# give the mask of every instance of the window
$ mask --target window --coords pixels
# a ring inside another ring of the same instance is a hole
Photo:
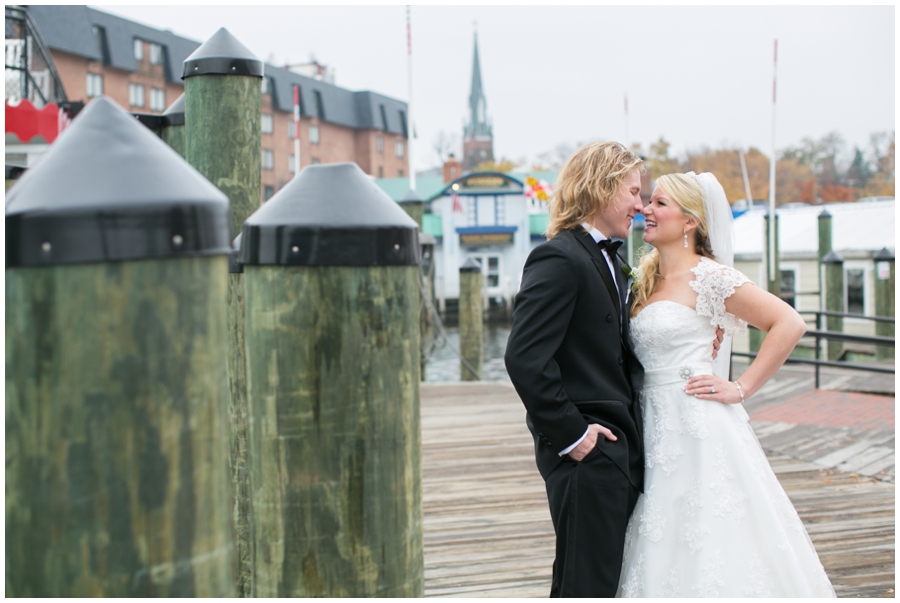
[[[320,163],[320,160],[317,158],[313,157],[312,159],[311,157],[310,163],[314,165]]]
[[[489,288],[499,287],[500,281],[500,256],[470,256],[474,261],[478,263],[482,270],[486,285]],[[488,268],[485,271],[485,262]]]
[[[150,110],[164,111],[166,107],[165,89],[151,88],[150,101]]]
[[[404,170],[402,169],[398,169],[397,176],[399,178],[403,178],[404,176]]]
[[[386,116],[385,108],[383,104],[381,104],[380,106],[379,104],[380,109],[380,113],[382,122],[382,130],[387,131],[388,131],[388,124]]]
[[[134,46],[133,44],[134,52],[134,58],[138,61],[143,60],[144,52],[144,44],[142,40],[138,39],[134,39]]]
[[[379,135],[379,136],[376,137],[376,144],[377,152],[379,153],[383,153],[383,137]]]
[[[149,53],[150,63],[156,65],[162,64],[162,48],[159,44],[151,43],[149,45]]]
[[[105,28],[95,25],[92,28],[98,51],[102,59],[103,64],[109,64],[109,57],[108,44],[107,44]]]
[[[324,106],[320,90],[319,92],[317,89],[314,93],[316,105],[317,115],[318,119],[325,120],[325,115]]]
[[[853,314],[865,314],[864,293],[864,269],[848,269],[845,271],[846,293],[846,312]]]
[[[294,140],[295,138],[295,122],[292,120],[288,122],[288,133],[289,139]]]
[[[309,128],[309,142],[312,144],[319,144],[319,127],[316,125],[311,125]]]
[[[262,168],[268,170],[274,169],[274,155],[272,150],[262,149]]]
[[[289,158],[289,173],[296,173],[295,166],[296,160],[296,156],[292,153]]]
[[[103,94],[103,77],[101,74],[87,73],[86,80],[86,94],[88,98],[91,98],[99,96]]]
[[[378,178],[383,178],[383,167],[379,166],[377,169]]]
[[[265,186],[264,187],[264,201],[268,201],[274,194],[275,191],[273,186],[267,185]]]
[[[793,270],[780,270],[780,295],[781,299],[793,307],[796,307],[796,301],[795,297],[796,293],[796,272]]]
[[[268,94],[270,90],[269,79],[270,78],[263,77],[261,83],[261,94]]]
[[[404,158],[404,143],[401,139],[395,142],[395,153],[396,157],[400,158]]]
[[[132,107],[144,107],[145,101],[145,91],[143,85],[139,84],[129,83],[129,102]]]
[[[273,115],[263,113],[261,119],[261,132],[267,134],[271,134],[273,131]]]

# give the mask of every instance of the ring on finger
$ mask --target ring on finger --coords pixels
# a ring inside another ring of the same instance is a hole
[[[715,390],[713,386],[710,386],[710,394],[715,393]]]

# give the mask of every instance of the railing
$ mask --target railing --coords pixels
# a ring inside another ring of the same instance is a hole
[[[827,316],[847,318],[866,319],[875,322],[895,322],[894,317],[884,317],[828,311],[799,311],[800,314],[816,314],[816,324],[820,329],[807,330],[805,337],[814,337],[814,359],[793,357],[789,357],[785,362],[815,365],[815,389],[820,387],[820,367],[841,368],[888,374],[895,374],[895,368],[871,364],[824,360],[820,359],[822,340],[829,340],[871,344],[895,347],[895,338],[891,337],[857,335],[825,330],[821,329],[822,319]],[[732,352],[732,356],[746,357],[752,359],[757,357],[757,353],[749,352]]]
[[[15,103],[27,99],[38,109],[50,102],[60,103],[67,100],[65,92],[49,51],[26,8],[18,6],[5,6],[5,95],[6,101]]]

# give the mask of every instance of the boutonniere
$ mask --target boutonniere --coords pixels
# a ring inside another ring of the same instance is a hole
[[[623,272],[630,281],[630,288],[633,292],[636,286],[636,282],[639,276],[637,270],[634,269],[626,264],[622,263],[620,266]]]

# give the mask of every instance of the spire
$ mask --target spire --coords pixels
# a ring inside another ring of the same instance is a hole
[[[477,27],[474,33],[474,45],[472,75],[471,89],[469,99],[469,122],[465,129],[465,138],[469,139],[479,136],[491,136],[491,129],[488,123],[487,117],[486,104],[481,77],[477,35]]]

